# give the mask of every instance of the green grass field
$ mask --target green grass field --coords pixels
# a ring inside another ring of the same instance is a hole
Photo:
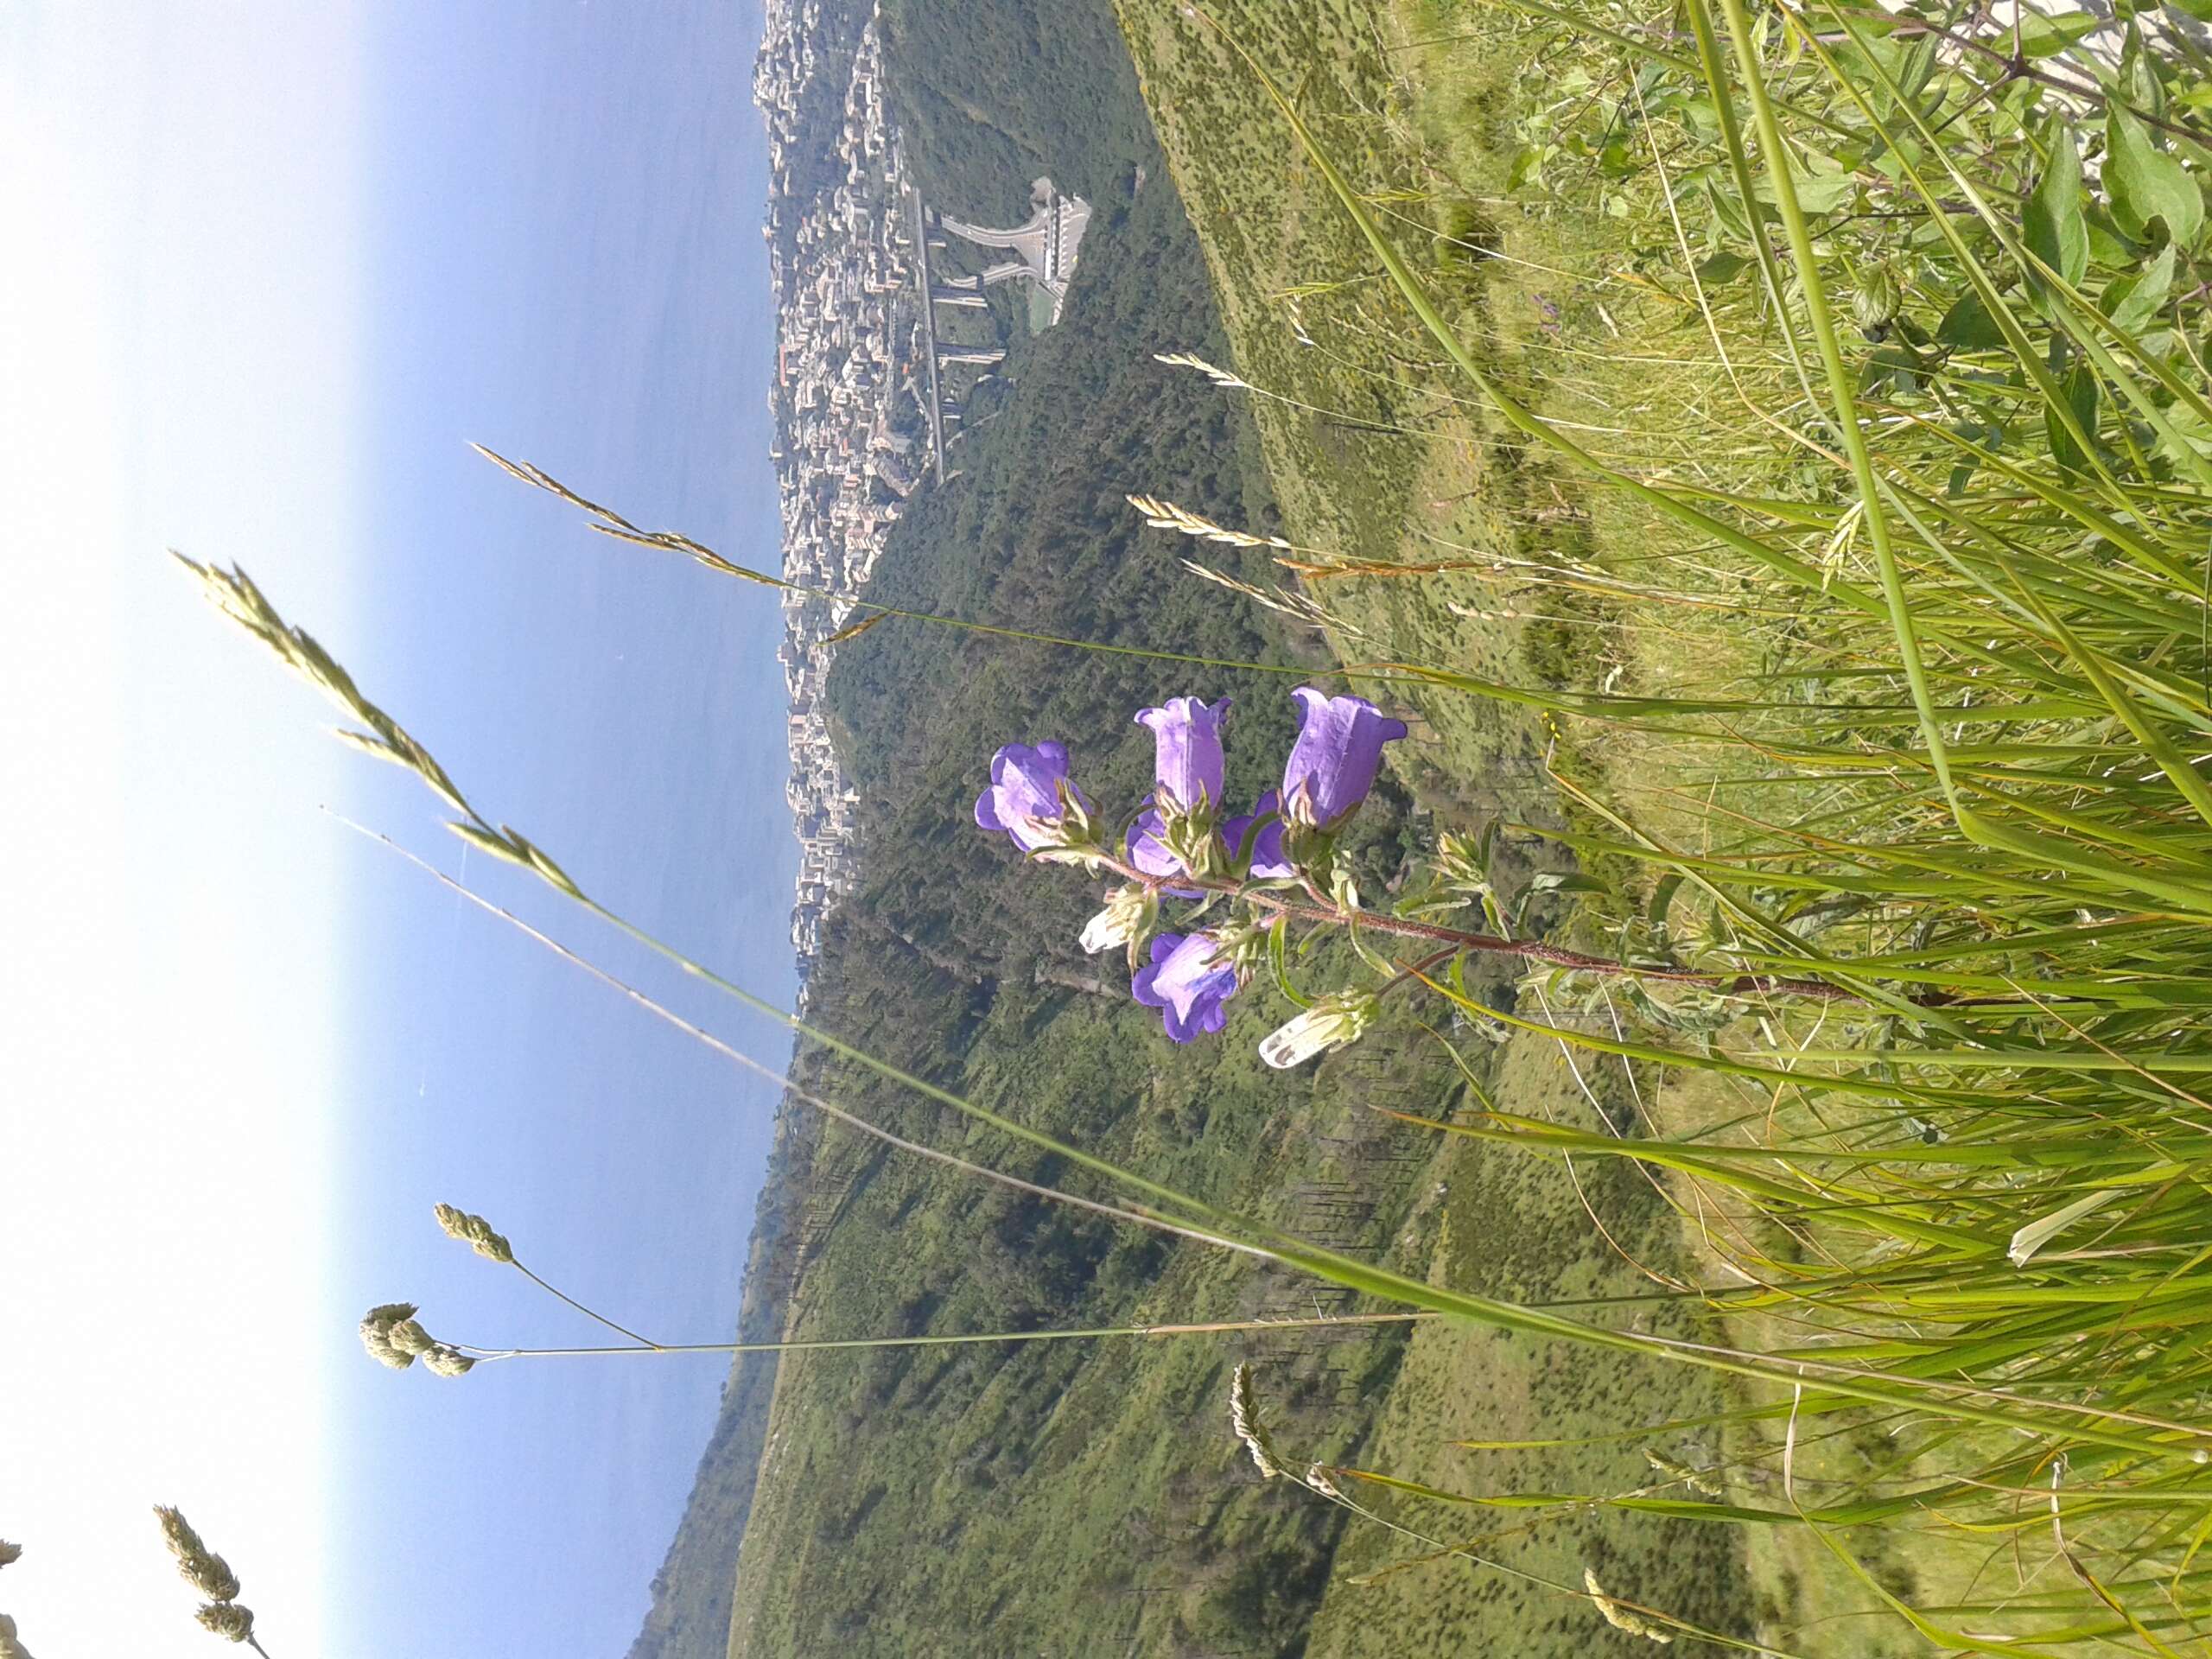
[[[1628,226],[1600,214],[1546,210],[1510,195],[1513,117],[1554,36],[1521,26],[1501,7],[1211,4],[1207,22],[1180,5],[1122,0],[1122,17],[1160,133],[1201,238],[1253,410],[1290,539],[1310,551],[1306,590],[1328,609],[1339,660],[1408,659],[1512,683],[1553,687],[1681,678],[1683,660],[1750,654],[1740,632],[1646,613],[1630,635],[1611,599],[1539,583],[1538,572],[1568,563],[1631,569],[1649,550],[1649,517],[1529,446],[1456,387],[1414,317],[1263,95],[1240,48],[1287,87],[1331,156],[1354,176],[1496,373],[1599,450],[1662,478],[1691,452],[1683,405],[1713,399],[1715,374],[1681,343],[1689,308],[1633,275]],[[1735,1530],[1581,1509],[1544,1518],[1414,1500],[1397,1518],[1534,1579],[1447,1558],[1361,1582],[1421,1549],[1379,1525],[1350,1532],[1313,1633],[1313,1654],[1554,1652],[1638,1642],[1603,1627],[1580,1592],[1586,1567],[1613,1592],[1701,1624],[1825,1655],[1920,1651],[1918,1638],[1883,1620],[1868,1585],[1807,1534]],[[1684,1466],[1731,1465],[1721,1484],[1746,1502],[1772,1498],[1780,1437],[1738,1423],[1637,1436],[1624,1431],[1713,1413],[1724,1390],[1666,1365],[1452,1326],[1416,1336],[1367,1453],[1379,1469],[1464,1493],[1674,1491],[1645,1450]],[[1653,1273],[1696,1276],[1697,1235],[1645,1179],[1610,1165],[1567,1168],[1477,1145],[1438,1154],[1443,1227],[1429,1270],[1440,1281],[1519,1301],[1650,1293]],[[1407,747],[1408,780],[1446,823],[1587,823],[1547,773],[1549,765],[1632,789],[1665,746],[1441,690],[1396,687],[1424,741]],[[1675,1076],[1567,1051],[1554,1039],[1521,1033],[1504,1046],[1491,1093],[1505,1111],[1589,1128],[1594,1092],[1620,1128],[1682,1128],[1713,1102]],[[1900,1594],[1966,1580],[1978,1551],[1854,1536],[1859,1567]],[[1601,1446],[1477,1452],[1454,1447],[1460,1439],[1567,1440],[1618,1435]],[[1435,251],[1440,232],[1492,254],[1479,268]],[[1808,1470],[1865,1452],[1827,1446],[1805,1453]]]
[[[1297,89],[1311,120],[1378,192],[1427,190],[1421,124],[1450,128],[1488,95],[1463,73],[1427,81],[1388,47],[1423,21],[1364,6],[1211,6],[1217,32],[1179,7],[1130,1],[1121,10],[1149,103],[1203,243],[1248,393],[1291,539],[1324,562],[1423,567],[1477,548],[1535,554],[1564,538],[1598,536],[1584,490],[1499,441],[1478,410],[1449,397],[1432,363],[1407,360],[1411,315],[1376,281],[1360,239],[1299,156],[1224,38],[1230,35]],[[1502,1564],[1507,1572],[1447,1558],[1358,1583],[1357,1580],[1433,1550],[1372,1523],[1348,1533],[1309,1649],[1316,1655],[1493,1651],[1539,1654],[1639,1645],[1601,1624],[1580,1591],[1586,1567],[1615,1592],[1710,1627],[1750,1633],[1758,1599],[1787,1592],[1749,1584],[1740,1536],[1719,1529],[1587,1508],[1547,1518],[1370,1494],[1390,1519]],[[1376,1469],[1462,1492],[1624,1491],[1662,1484],[1634,1433],[1599,1446],[1509,1452],[1460,1451],[1455,1440],[1571,1440],[1707,1415],[1721,1407],[1719,1387],[1679,1368],[1488,1332],[1437,1326],[1415,1337],[1366,1452]],[[1632,1296],[1655,1290],[1642,1265],[1681,1273],[1690,1254],[1674,1213],[1643,1179],[1618,1166],[1571,1170],[1473,1146],[1445,1147],[1436,1155],[1437,1226],[1423,1269],[1441,1281],[1518,1301]],[[1309,580],[1306,589],[1339,621],[1332,645],[1346,662],[1390,655],[1510,681],[1603,677],[1603,630],[1525,619],[1495,581],[1423,569],[1417,580],[1385,575]],[[1422,741],[1405,746],[1408,779],[1445,826],[1465,830],[1495,817],[1558,823],[1563,805],[1543,771],[1551,733],[1540,715],[1452,693],[1407,692]],[[1510,1111],[1591,1128],[1605,1112],[1630,1122],[1645,1107],[1621,1063],[1570,1057],[1554,1040],[1520,1034],[1498,1054],[1490,1093]],[[1516,272],[1460,287],[1465,314],[1508,340],[1543,321],[1541,280]],[[1649,1447],[1681,1464],[1719,1462],[1721,1437],[1710,1429],[1652,1433]],[[1480,138],[1460,126],[1453,154],[1470,170],[1497,167]],[[1542,242],[1547,260],[1566,257],[1553,226],[1507,243]],[[1487,73],[1510,79],[1493,52]]]

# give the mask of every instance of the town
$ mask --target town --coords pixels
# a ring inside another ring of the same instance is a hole
[[[1058,321],[1091,209],[1039,179],[1028,223],[1002,231],[932,215],[905,169],[886,87],[877,18],[826,0],[770,0],[753,90],[767,125],[771,181],[765,236],[778,315],[778,361],[769,397],[776,421],[785,637],[779,653],[789,696],[790,804],[802,852],[791,927],[804,996],[825,914],[855,883],[858,797],[833,749],[823,693],[836,639],[867,620],[857,602],[905,502],[918,487],[943,486],[966,397],[1004,361],[1004,346],[976,339],[988,288],[1012,280],[1028,284],[1039,327]],[[970,245],[982,267],[964,274],[932,267],[950,235]],[[962,320],[956,331],[940,327],[939,308]]]

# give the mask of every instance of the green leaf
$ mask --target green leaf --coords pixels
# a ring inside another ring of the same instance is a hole
[[[2024,6],[2020,13],[2020,38],[2023,54],[2031,60],[2055,55],[2100,27],[2103,19],[2086,10],[2049,16]]]
[[[2087,216],[2090,265],[2124,268],[2134,265],[2140,257],[2140,246],[2120,230],[2111,212],[2092,200]]]
[[[1938,63],[1938,50],[1943,37],[1931,31],[1923,35],[1905,54],[1901,72],[1897,77],[1899,90],[1907,100],[1916,101],[1931,79]]]
[[[2052,158],[2025,207],[2022,233],[2029,251],[2069,284],[2077,284],[2087,270],[2088,243],[2083,209],[2080,156],[2071,130],[2061,120],[2054,119],[2045,131]]]
[[[2158,55],[2147,50],[2140,28],[2131,19],[2128,23],[2117,79],[2120,98],[2135,110],[2162,119],[2167,112],[2166,91],[2160,71],[2163,66]]]
[[[2156,453],[2177,465],[2185,467],[2197,458],[2212,456],[2212,426],[2187,404],[2177,401],[2164,411],[2166,421],[2175,430],[2174,435],[2161,434]]]
[[[1976,352],[1998,349],[2005,345],[2004,334],[1975,292],[1970,288],[1954,303],[1937,327],[1936,340],[1958,351]]]
[[[1753,267],[1754,262],[1750,257],[1726,251],[1713,254],[1697,264],[1695,273],[1700,283],[1707,286],[1725,286]]]
[[[1286,959],[1287,918],[1278,918],[1268,931],[1268,958],[1273,979],[1280,993],[1297,1007],[1305,1008],[1312,1006],[1312,1001],[1300,993],[1290,979]]]
[[[1802,162],[1794,155],[1789,161],[1790,177],[1800,204],[1806,213],[1817,216],[1835,211],[1851,199],[1858,183],[1853,173],[1834,158],[1808,149]],[[1770,170],[1758,179],[1754,190],[1760,201],[1771,204],[1776,200],[1774,181]]]
[[[2203,224],[2204,210],[2201,190],[2177,158],[2156,148],[2147,127],[2130,111],[2115,103],[2109,107],[2107,126],[2107,152],[2102,175],[2115,219],[2124,232],[2139,239],[2151,240],[2151,225],[2162,219],[2172,241],[2185,248],[2193,245]]]
[[[2084,433],[2094,438],[2099,395],[2099,385],[2087,364],[2077,364],[2063,382],[2063,389],[2067,405]],[[2064,425],[2056,410],[2046,411],[2046,436],[2052,456],[2063,470],[2078,471],[2087,468],[2090,459]]]
[[[2120,277],[2108,285],[2102,298],[2102,308],[2117,329],[2133,334],[2140,332],[2157,315],[2170,296],[2175,264],[2175,250],[2171,242],[2143,269]]]

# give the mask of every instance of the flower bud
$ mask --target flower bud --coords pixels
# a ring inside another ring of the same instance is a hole
[[[1259,1045],[1260,1057],[1273,1068],[1289,1069],[1324,1052],[1357,1041],[1372,1021],[1380,1006],[1372,993],[1351,990],[1324,997],[1268,1035]]]
[[[1860,267],[1854,278],[1852,305],[1855,321],[1870,338],[1878,338],[1901,310],[1902,295],[1896,276],[1886,264],[1877,262]]]
[[[1141,941],[1150,932],[1158,918],[1159,905],[1156,893],[1147,887],[1134,884],[1121,887],[1108,896],[1104,908],[1090,918],[1080,937],[1080,944],[1086,953],[1094,954],[1118,946],[1131,946]]]

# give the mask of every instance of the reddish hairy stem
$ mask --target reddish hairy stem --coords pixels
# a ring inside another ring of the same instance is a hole
[[[1605,976],[1652,980],[1707,988],[1733,995],[1781,995],[1870,1005],[1870,998],[1820,979],[1767,975],[1711,973],[1675,966],[1630,966],[1618,961],[1534,940],[1522,941],[1328,904],[1309,904],[1225,879],[1180,874],[1168,877],[1154,876],[1103,853],[1093,856],[1097,866],[1156,892],[1169,887],[1195,888],[1236,897],[1286,918],[1419,938],[1450,947],[1451,953],[1499,955]],[[1955,1000],[1939,991],[1908,999],[1921,1007],[1949,1006]]]

